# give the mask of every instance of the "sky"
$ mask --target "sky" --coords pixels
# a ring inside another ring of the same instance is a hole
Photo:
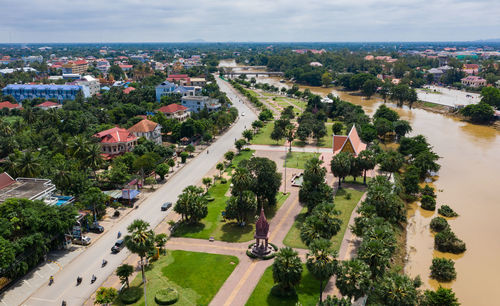
[[[500,38],[500,0],[322,0],[167,0],[0,0],[3,14],[0,18],[0,43],[100,42],[182,42],[200,39],[213,42],[240,41],[269,42],[298,42],[421,41],[465,41]]]

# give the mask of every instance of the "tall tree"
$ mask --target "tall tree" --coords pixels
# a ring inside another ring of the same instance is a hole
[[[266,204],[273,207],[276,203],[276,198],[281,182],[281,173],[277,172],[276,163],[268,158],[253,157],[249,160],[241,161],[240,166],[248,169],[252,177],[252,182],[251,189],[257,197],[259,208]]]
[[[331,241],[324,239],[319,239],[312,242],[309,247],[310,251],[306,254],[306,266],[310,273],[316,278],[320,281],[320,291],[319,298],[320,304],[322,301],[323,285],[324,281],[326,281],[336,272],[337,268],[337,252],[331,248]]]
[[[301,239],[306,245],[310,245],[314,241],[321,238],[329,240],[340,231],[342,221],[337,217],[341,213],[335,207],[334,203],[323,203],[315,207],[311,215],[307,217],[301,227],[300,235]]]
[[[300,282],[302,274],[302,264],[297,252],[289,247],[285,247],[280,249],[276,256],[272,267],[273,275],[274,282],[278,284],[284,292],[289,292],[295,288]]]
[[[174,207],[174,211],[181,214],[182,220],[191,223],[197,223],[208,214],[208,201],[206,197],[202,188],[191,185],[187,186],[179,196],[177,201]]]
[[[346,177],[350,173],[351,167],[351,154],[346,152],[341,152],[336,155],[332,158],[330,166],[331,166],[331,170],[334,175],[339,178],[339,186],[337,187],[341,188],[341,180]]]
[[[252,191],[246,190],[241,193],[237,196],[231,196],[226,203],[226,219],[236,219],[238,223],[242,225],[247,223],[250,216],[254,216],[257,209],[257,203],[255,195]]]
[[[133,268],[131,265],[125,264],[123,264],[119,266],[116,271],[116,274],[119,278],[122,284],[126,284],[127,287],[129,287],[129,278],[133,273]]]
[[[350,260],[342,261],[339,265],[338,269],[336,273],[336,286],[340,292],[343,296],[347,296],[351,299],[357,300],[367,294],[370,288],[371,284],[371,273],[370,269],[368,265],[362,261],[357,259],[352,259]]]
[[[327,185],[325,180],[326,174],[326,169],[321,165],[324,162],[315,157],[310,159],[306,163],[303,175],[303,183],[299,191],[299,200],[308,207],[308,211],[311,212],[319,204],[323,202],[333,202],[333,191],[331,187]]]
[[[360,153],[357,158],[360,166],[363,171],[363,184],[367,185],[366,184],[367,171],[374,169],[376,162],[375,154],[372,150],[368,149],[361,152]]]
[[[144,284],[146,283],[146,277],[144,267],[145,266],[144,259],[149,251],[153,250],[155,246],[154,243],[154,232],[148,227],[150,226],[148,222],[139,219],[135,219],[127,228],[129,234],[124,237],[125,245],[132,253],[137,254],[140,258],[141,271],[142,275],[142,279]]]

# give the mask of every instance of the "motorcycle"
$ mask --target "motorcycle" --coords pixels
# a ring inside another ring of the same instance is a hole
[[[107,263],[107,262],[104,258],[102,262],[102,267],[105,267]]]
[[[54,279],[53,276],[50,276],[49,281],[49,286],[50,286],[54,283]]]
[[[91,282],[92,285],[96,280],[96,276],[94,275],[92,275]]]
[[[82,280],[83,279],[79,276],[78,278],[77,276],[77,286],[81,284]]]

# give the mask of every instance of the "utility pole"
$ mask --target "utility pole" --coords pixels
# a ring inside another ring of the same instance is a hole
[[[285,155],[284,170],[284,192],[286,195],[286,165],[287,153],[287,149],[285,144]]]

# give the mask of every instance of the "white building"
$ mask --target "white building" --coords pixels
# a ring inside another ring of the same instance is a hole
[[[205,96],[184,96],[181,100],[181,104],[189,109],[189,111],[194,112],[198,112],[206,108],[209,111],[216,111],[220,109],[221,108],[221,104],[219,103],[217,99],[212,98]]]

